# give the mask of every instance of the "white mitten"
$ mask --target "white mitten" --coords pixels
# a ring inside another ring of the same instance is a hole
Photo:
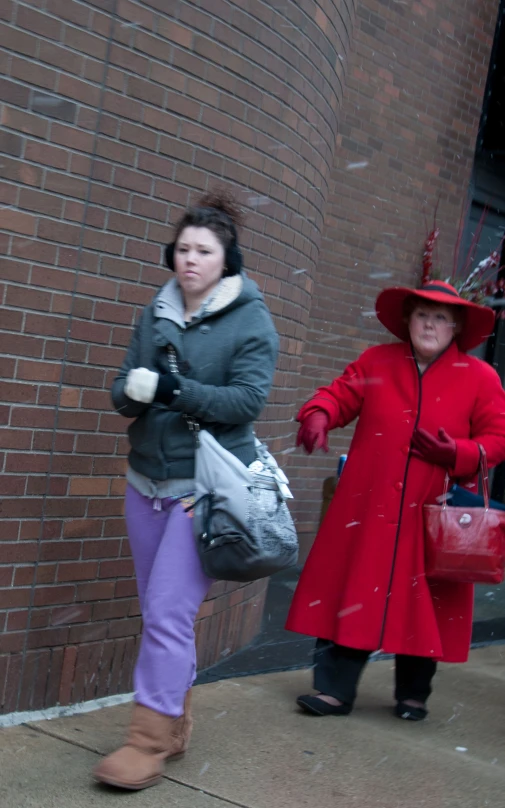
[[[124,390],[126,395],[131,399],[138,402],[146,403],[150,403],[154,400],[159,380],[159,374],[142,367],[130,370],[127,376]]]

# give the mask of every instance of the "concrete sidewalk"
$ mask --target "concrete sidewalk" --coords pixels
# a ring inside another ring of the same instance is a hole
[[[373,662],[366,670],[356,708],[350,717],[313,718],[299,713],[294,702],[297,695],[310,689],[310,671],[299,671],[228,680],[197,687],[194,694],[196,724],[192,747],[185,759],[167,765],[163,784],[139,793],[120,792],[95,785],[89,775],[99,756],[114,749],[122,739],[132,705],[108,708],[91,713],[0,730],[0,807],[5,808],[84,808],[88,806],[131,805],[140,808],[155,806],[182,808],[422,808],[500,808],[505,805],[505,644],[472,651],[470,662],[463,666],[440,666],[428,721],[418,724],[400,721],[392,715],[392,661]]]

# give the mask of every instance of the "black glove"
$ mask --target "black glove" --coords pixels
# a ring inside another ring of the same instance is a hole
[[[171,404],[175,396],[175,392],[178,388],[178,384],[176,378],[173,373],[169,372],[170,373],[160,374],[154,398],[154,401],[167,405]]]

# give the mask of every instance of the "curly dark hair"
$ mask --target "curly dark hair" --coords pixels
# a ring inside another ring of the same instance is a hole
[[[188,227],[205,227],[213,232],[226,250],[231,245],[237,242],[238,230],[243,224],[243,216],[241,208],[232,193],[224,189],[216,189],[200,198],[195,206],[190,207],[183,215],[176,225],[174,233],[174,241],[177,241],[182,231]]]

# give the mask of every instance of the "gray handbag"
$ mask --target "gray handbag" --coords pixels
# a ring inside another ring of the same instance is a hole
[[[295,526],[286,503],[286,498],[292,498],[286,476],[263,444],[255,437],[256,459],[248,468],[220,445],[208,431],[199,428],[196,422],[189,425],[194,429],[196,442],[195,501],[193,508],[193,529],[202,566],[206,575],[214,579],[244,582],[263,578],[297,563],[298,555],[298,541]]]

